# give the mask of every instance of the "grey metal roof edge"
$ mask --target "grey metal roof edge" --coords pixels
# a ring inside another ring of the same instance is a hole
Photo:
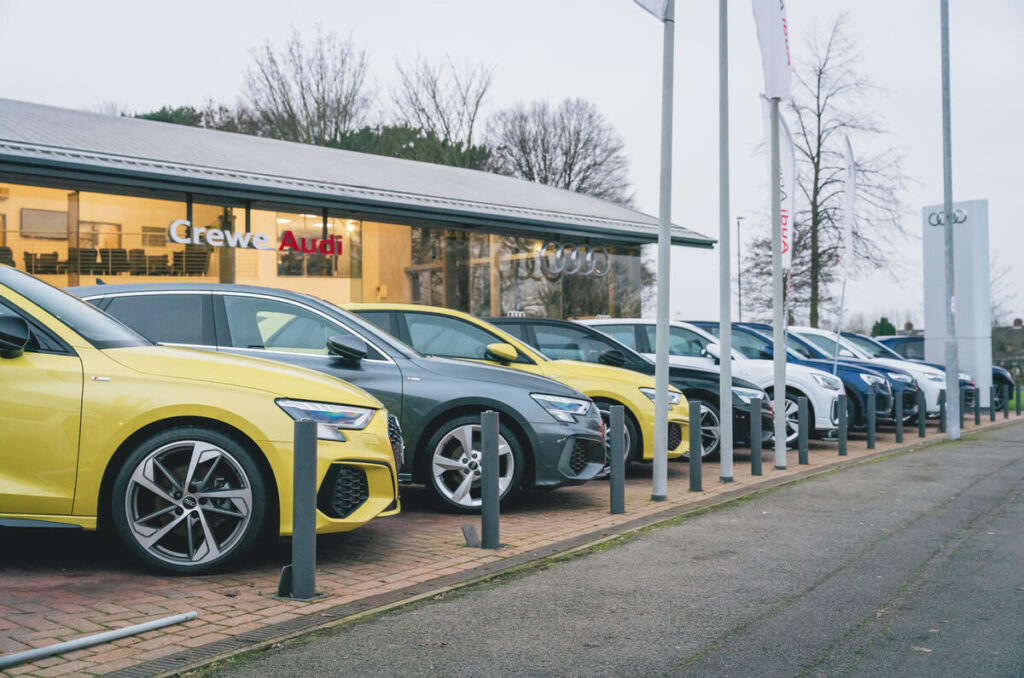
[[[195,181],[204,186],[216,186],[229,190],[325,198],[378,208],[403,204],[414,212],[452,216],[463,219],[523,223],[538,226],[564,229],[572,224],[594,236],[592,228],[614,237],[637,231],[656,239],[656,225],[649,222],[616,220],[585,215],[458,199],[272,175],[132,157],[93,151],[82,151],[0,139],[0,162],[6,160],[18,166],[51,168],[58,167],[86,174],[138,177],[159,183],[167,183]],[[673,244],[711,249],[717,241],[679,225],[673,225]]]

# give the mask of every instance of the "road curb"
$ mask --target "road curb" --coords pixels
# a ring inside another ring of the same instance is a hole
[[[738,499],[835,471],[868,463],[887,457],[910,453],[947,442],[945,438],[938,436],[852,458],[838,458],[831,462],[777,476],[748,482],[719,494],[636,518],[612,527],[593,530],[562,541],[463,571],[358,600],[340,604],[317,613],[309,614],[128,667],[108,675],[120,678],[140,678],[144,676],[175,676],[242,654],[260,650],[281,642],[340,625],[492,579],[500,575],[555,556],[566,556],[680,517],[730,503]],[[1021,423],[1022,419],[1011,419],[989,424],[978,430],[965,432],[964,440],[978,433]]]

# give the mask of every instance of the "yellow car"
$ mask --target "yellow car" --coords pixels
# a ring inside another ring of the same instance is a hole
[[[56,524],[85,528],[112,527],[130,551],[152,566],[173,573],[197,573],[224,566],[251,548],[262,535],[289,535],[292,529],[293,421],[308,418],[318,422],[318,532],[350,531],[377,516],[398,512],[396,461],[402,446],[385,410],[375,398],[349,383],[314,372],[257,359],[154,345],[90,305],[15,269],[0,265],[0,526]]]
[[[619,404],[625,406],[626,462],[652,459],[654,446],[654,379],[636,372],[609,366],[570,360],[551,360],[501,329],[468,314],[443,308],[417,305],[368,303],[345,305],[346,309],[374,323],[424,354],[494,363],[544,376],[566,384],[591,398],[607,420],[609,406]],[[689,447],[688,404],[680,391],[670,386],[668,458],[677,458],[687,454]]]

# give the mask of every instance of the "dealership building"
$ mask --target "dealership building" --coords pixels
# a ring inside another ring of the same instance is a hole
[[[112,282],[195,281],[265,285],[309,293],[337,303],[372,301],[444,305],[482,316],[516,312],[553,317],[596,315],[631,316],[640,314],[642,290],[654,277],[640,250],[657,239],[657,220],[644,213],[569,191],[489,173],[243,135],[0,99],[0,261],[59,286]],[[673,244],[709,249],[714,241],[694,231],[675,226]]]

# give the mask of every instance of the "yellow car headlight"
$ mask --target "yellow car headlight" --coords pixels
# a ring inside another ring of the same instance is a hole
[[[296,421],[311,420],[317,422],[317,438],[324,440],[347,441],[341,430],[360,430],[365,428],[370,422],[376,410],[369,408],[337,404],[305,401],[280,398],[275,401],[277,405]]]
[[[681,402],[682,394],[679,392],[668,390],[668,402],[671,407],[677,405]],[[656,392],[654,388],[645,387],[641,387],[638,389],[653,402],[655,402]]]

